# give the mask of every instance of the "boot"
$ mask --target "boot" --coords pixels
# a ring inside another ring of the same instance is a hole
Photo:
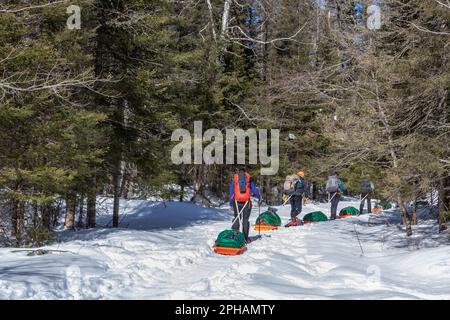
[[[284,226],[286,227],[297,226],[301,223],[300,222],[299,218],[295,218],[297,219],[292,219]]]

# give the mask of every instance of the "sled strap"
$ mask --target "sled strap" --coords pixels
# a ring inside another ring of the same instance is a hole
[[[247,200],[241,210],[233,221],[232,220],[232,224],[233,226],[237,219],[239,219],[240,227],[240,232],[242,232],[243,227],[241,214],[242,214],[247,205],[248,201]],[[238,210],[238,202],[235,200],[236,209]]]
[[[330,202],[333,200],[337,193],[336,191],[329,201]]]
[[[360,200],[363,201],[367,198],[368,194],[365,195],[367,196],[365,196]],[[362,196],[362,195],[361,194],[361,196]]]

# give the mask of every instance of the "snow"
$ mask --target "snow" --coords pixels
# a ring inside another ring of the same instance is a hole
[[[246,253],[239,256],[223,256],[215,254],[211,248],[218,233],[230,227],[231,215],[229,208],[205,208],[188,203],[176,202],[159,202],[140,200],[122,200],[121,205],[121,229],[101,228],[71,232],[59,232],[60,242],[42,249],[68,251],[30,256],[25,252],[16,252],[11,248],[0,249],[0,299],[450,299],[450,248],[447,234],[438,234],[435,222],[423,216],[419,225],[414,227],[414,237],[407,238],[398,222],[398,214],[392,210],[376,215],[367,215],[265,232],[263,238],[250,244]],[[99,206],[99,226],[109,225],[112,200],[104,198]],[[329,215],[329,205],[308,203],[301,214],[319,210]],[[288,221],[290,206],[278,208],[283,221]],[[339,209],[351,205],[359,208],[359,202],[350,200],[339,203]],[[250,220],[255,221],[258,211],[255,205]],[[252,230],[251,235],[258,234]]]

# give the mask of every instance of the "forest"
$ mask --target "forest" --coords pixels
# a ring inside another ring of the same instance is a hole
[[[121,215],[120,204],[123,199],[144,199],[151,197],[166,200],[182,199],[188,187],[195,193],[189,201],[209,206],[211,193],[226,203],[229,184],[237,166],[230,164],[173,164],[170,153],[177,143],[171,135],[178,128],[193,132],[194,121],[201,121],[204,129],[214,128],[225,134],[228,129],[280,130],[279,169],[276,175],[260,175],[261,165],[249,164],[251,174],[266,203],[270,201],[274,187],[282,185],[286,175],[303,170],[311,187],[314,200],[320,201],[329,170],[338,170],[345,182],[350,196],[359,196],[359,181],[365,178],[374,181],[376,198],[393,202],[398,206],[405,234],[410,236],[417,221],[415,203],[431,197],[430,205],[441,232],[446,230],[450,214],[450,2],[446,0],[386,0],[381,1],[319,0],[2,0],[0,4],[0,244],[4,246],[35,246],[52,237],[54,230],[62,220],[66,229],[95,228],[99,195],[113,198],[111,227],[118,227]]]

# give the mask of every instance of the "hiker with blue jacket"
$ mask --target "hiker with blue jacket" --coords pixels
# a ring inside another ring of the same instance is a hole
[[[247,243],[249,243],[249,227],[250,229],[249,219],[251,212],[252,204],[250,196],[253,195],[260,201],[260,195],[246,168],[240,168],[234,176],[230,186],[229,202],[234,211],[234,222],[232,226],[233,230],[243,232]]]
[[[334,220],[336,219],[338,203],[339,203],[341,196],[344,192],[345,190],[345,186],[337,171],[334,170],[330,176],[328,177],[328,181],[326,186],[327,192],[329,192],[331,199],[330,197],[331,207],[331,213],[330,220]]]

